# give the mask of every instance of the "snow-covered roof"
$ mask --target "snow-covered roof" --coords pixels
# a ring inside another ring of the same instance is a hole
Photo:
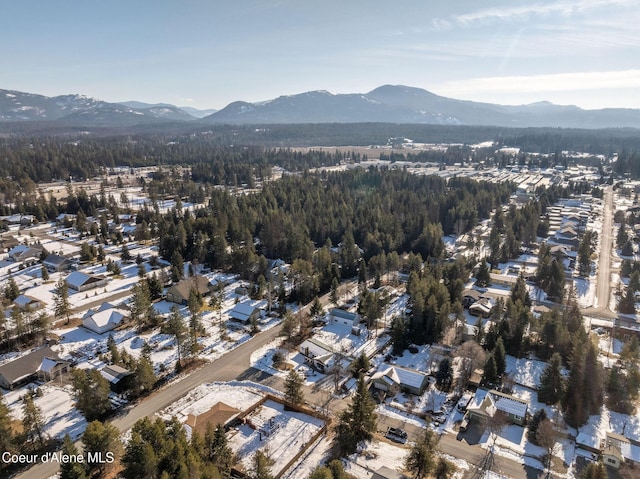
[[[494,401],[497,409],[506,413],[521,417],[525,417],[528,406],[526,402],[512,396],[492,390],[490,391],[490,395]]]
[[[386,365],[383,364],[379,372],[375,373],[372,379],[376,380],[380,380],[390,385],[394,384],[400,386],[405,386],[417,389],[421,389],[426,381],[427,375],[419,371],[403,367]]]
[[[87,328],[94,331],[99,332],[106,329],[113,329],[119,325],[127,315],[127,311],[120,309],[112,308],[97,311],[90,315],[86,314],[83,318],[83,325]]]
[[[76,288],[80,287],[89,282],[96,281],[102,281],[104,278],[87,274],[80,271],[74,271],[65,279],[66,283],[72,288]]]
[[[304,341],[300,344],[299,349],[304,355],[304,352],[308,352],[310,356],[314,357],[318,357],[323,356],[329,354],[333,354],[332,348],[321,341],[314,338],[309,338]]]
[[[246,300],[235,305],[233,309],[229,313],[232,318],[245,322],[248,321],[252,314],[258,309],[257,302],[249,300]]]
[[[467,407],[468,410],[475,410],[479,411],[483,410],[492,417],[497,410],[516,416],[525,417],[528,407],[527,402],[510,395],[493,390],[488,391],[479,388]]]

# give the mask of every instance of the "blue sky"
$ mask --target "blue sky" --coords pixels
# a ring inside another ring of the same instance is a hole
[[[384,0],[226,0],[105,0],[3,0],[0,18],[0,88],[49,95],[79,93],[109,101],[139,100],[205,108],[221,108],[234,100],[259,101],[321,88],[334,93],[364,93],[384,84],[400,84],[423,88],[448,97],[506,104],[519,104],[545,100],[587,108],[618,107],[640,108],[640,7],[637,0]]]

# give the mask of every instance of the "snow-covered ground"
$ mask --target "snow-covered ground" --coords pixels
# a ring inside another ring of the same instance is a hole
[[[67,433],[74,439],[80,436],[86,427],[87,422],[80,412],[76,409],[71,387],[58,385],[54,383],[50,383],[40,386],[41,396],[34,396],[35,405],[40,408],[46,425],[44,430],[45,434],[51,437],[61,439]],[[10,409],[13,419],[22,420],[22,398],[30,388],[36,389],[37,385],[31,384],[22,388],[6,393],[3,398],[6,404]]]

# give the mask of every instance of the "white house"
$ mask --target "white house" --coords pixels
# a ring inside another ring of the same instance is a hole
[[[320,341],[314,338],[309,338],[302,342],[299,347],[299,351],[304,357],[306,362],[321,372],[325,372],[334,362],[334,353],[331,347]]]
[[[65,278],[65,282],[70,289],[80,292],[106,285],[108,283],[108,279],[104,276],[92,275],[84,273],[79,271],[75,271]]]
[[[331,321],[340,323],[348,326],[351,328],[358,325],[360,322],[360,315],[356,313],[351,313],[351,312],[336,308],[335,308],[330,311],[330,317]]]
[[[246,300],[235,305],[233,309],[229,313],[231,318],[240,321],[244,323],[248,323],[253,320],[257,320],[261,315],[261,309],[257,306],[258,302],[249,300]]]
[[[129,314],[126,310],[115,307],[109,303],[103,303],[97,311],[90,310],[82,317],[83,326],[88,329],[98,334],[102,334],[112,330],[119,326],[124,321]]]

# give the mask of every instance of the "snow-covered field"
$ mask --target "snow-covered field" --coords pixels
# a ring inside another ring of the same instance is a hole
[[[74,439],[83,433],[87,423],[81,413],[76,409],[71,387],[58,385],[50,383],[39,387],[43,396],[34,396],[34,404],[40,408],[46,425],[44,431],[50,437],[61,439],[67,433]],[[13,419],[22,420],[22,408],[23,402],[21,398],[26,394],[29,388],[33,388],[37,386],[32,384],[18,390],[11,391],[4,395],[4,401],[10,409]]]

